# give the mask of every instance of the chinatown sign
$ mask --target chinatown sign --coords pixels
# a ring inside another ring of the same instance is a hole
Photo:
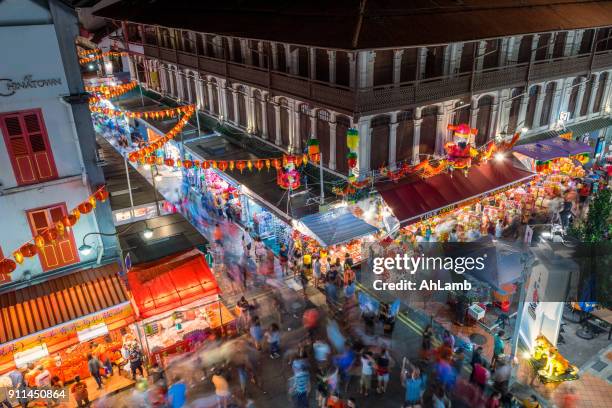
[[[0,78],[0,96],[7,97],[14,95],[18,90],[25,89],[42,88],[56,86],[63,84],[61,78],[39,79],[34,79],[32,75],[25,75],[22,80],[16,80],[5,78]]]

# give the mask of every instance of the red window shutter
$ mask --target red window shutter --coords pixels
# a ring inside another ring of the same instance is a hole
[[[26,136],[21,124],[19,115],[8,115],[3,117],[2,124],[6,145],[9,152],[17,181],[19,185],[28,184],[38,181],[34,169],[34,161],[29,149],[29,144],[26,140]]]
[[[57,175],[49,143],[46,136],[46,131],[42,122],[41,110],[23,114],[23,121],[28,135],[28,139],[36,168],[39,181],[44,181],[55,178]]]
[[[46,244],[39,252],[39,257],[43,270],[46,271],[65,266],[79,262],[74,237],[71,231],[66,231],[63,237],[59,237],[55,242]],[[43,233],[48,227],[52,227],[64,217],[67,213],[66,207],[63,203],[45,208],[28,211],[28,217],[33,235]]]
[[[57,172],[42,116],[42,111],[40,109],[32,111],[17,112],[4,115],[0,115],[0,122],[17,181],[19,185],[33,184],[57,178]]]

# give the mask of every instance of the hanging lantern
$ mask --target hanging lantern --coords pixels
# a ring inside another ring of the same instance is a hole
[[[350,174],[349,172],[348,179],[349,183],[351,183],[352,184],[356,182],[356,176],[351,172]]]
[[[98,190],[94,195],[96,200],[100,201],[101,202],[105,202],[109,195],[109,192],[105,189],[107,188],[105,188]]]
[[[217,162],[215,161],[211,161],[211,167],[214,169],[218,168],[217,167]]]
[[[72,212],[72,215],[75,217],[76,217],[77,222],[79,219],[81,214],[79,210],[78,209],[74,209]]]
[[[26,243],[20,247],[18,251],[25,257],[32,257],[36,255],[37,251],[37,249],[35,245],[31,243]]]
[[[34,242],[36,246],[40,249],[42,249],[45,245],[45,240],[43,236],[41,235],[36,235],[34,239]]]
[[[210,166],[211,166],[209,161],[203,161],[202,164],[202,169],[206,169],[205,170],[210,168]]]
[[[128,155],[128,160],[131,162],[136,162],[138,160],[138,156],[137,152],[133,152]]]
[[[248,160],[247,163],[247,167],[249,171],[252,171],[253,167],[253,164],[251,160]]]
[[[265,160],[265,165],[268,171],[269,171],[269,170],[271,166],[271,161],[268,159]]]
[[[22,264],[24,260],[24,255],[18,250],[13,252],[13,256],[15,260],[18,264]]]
[[[62,220],[62,222],[66,229],[68,229],[75,225],[77,221],[77,217],[73,214],[69,214],[71,215],[65,216]]]
[[[305,166],[308,162],[308,155],[306,154],[305,153],[302,157],[302,162]]]
[[[193,167],[196,168],[201,168],[201,162],[198,160],[194,160],[193,163]]]
[[[58,233],[57,229],[53,227],[54,228],[48,228],[46,232],[43,233],[43,236],[46,244],[54,244],[58,237]]]
[[[229,162],[229,170],[232,171],[233,171],[235,167],[235,163],[233,160]]]
[[[308,156],[312,157],[313,156],[319,153],[320,153],[320,149],[319,140],[317,139],[311,139],[313,138],[309,139],[307,144],[308,146]]]
[[[272,162],[273,167],[277,170],[280,170],[282,166],[281,165],[281,161],[278,159],[273,159]]]
[[[96,198],[94,196],[90,196],[88,199],[89,202],[95,210],[96,207]]]
[[[90,213],[93,209],[93,206],[88,201],[80,204],[77,207],[81,214],[86,214]]]
[[[145,163],[149,165],[151,165],[155,164],[156,160],[155,156],[150,156],[150,155],[145,158]]]
[[[347,147],[353,152],[357,150],[359,145],[359,135],[357,129],[351,128],[347,131],[346,137],[347,141]]]
[[[163,163],[163,157],[161,156],[156,156],[156,164],[158,165],[162,165]]]
[[[357,154],[354,152],[350,152],[347,156],[347,160],[349,168],[352,169],[356,167],[357,163]]]
[[[184,160],[183,163],[183,167],[186,169],[190,169],[192,167],[193,163],[191,160]]]
[[[228,162],[226,161],[219,161],[217,164],[217,168],[220,170],[225,172],[227,170],[228,166]]]
[[[259,171],[261,171],[264,166],[264,161],[262,160],[257,160],[255,163],[255,168]]]
[[[169,167],[173,167],[174,165],[174,160],[171,158],[167,158],[166,160],[165,158],[164,164]]]
[[[236,163],[236,167],[242,174],[242,172],[246,167],[246,163],[243,161],[237,161]]]
[[[0,261],[0,274],[2,274],[6,275],[11,274],[16,268],[16,262],[10,259],[6,258]]]

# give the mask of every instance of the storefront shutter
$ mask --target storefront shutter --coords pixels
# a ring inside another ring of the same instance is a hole
[[[3,133],[5,134],[5,140],[9,153],[17,182],[20,185],[35,183],[37,179],[34,168],[34,164],[22,126],[19,115],[7,115],[2,118]]]

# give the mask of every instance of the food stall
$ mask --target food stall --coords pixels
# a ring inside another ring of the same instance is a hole
[[[514,155],[525,165],[538,173],[566,175],[575,178],[580,178],[584,176],[584,170],[581,166],[588,162],[593,151],[590,146],[573,140],[557,137],[533,143],[515,146],[513,148]]]
[[[126,275],[133,296],[132,301],[138,320],[138,327],[145,350],[152,361],[156,361],[165,367],[175,358],[197,349],[201,344],[209,339],[221,337],[235,332],[235,318],[222,302],[219,296],[220,290],[215,279],[206,262],[203,254],[195,249],[169,256],[156,261],[134,266]]]

